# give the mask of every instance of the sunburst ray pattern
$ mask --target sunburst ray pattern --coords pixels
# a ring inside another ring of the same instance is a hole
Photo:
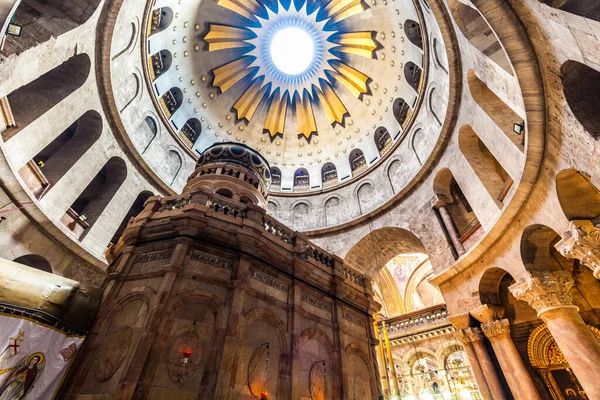
[[[353,96],[360,99],[364,95],[369,93],[369,77],[351,66],[353,55],[373,59],[378,45],[375,39],[375,31],[349,31],[344,20],[365,11],[368,7],[360,0],[331,0],[323,6],[315,8],[296,1],[286,4],[284,0],[271,1],[267,4],[259,0],[217,0],[217,4],[238,14],[248,21],[247,26],[230,26],[211,23],[204,37],[209,52],[227,50],[237,55],[234,59],[213,70],[213,85],[223,93],[237,85],[243,85],[245,89],[233,106],[239,120],[251,121],[261,103],[266,102],[267,113],[262,130],[272,137],[284,134],[286,117],[290,108],[295,116],[298,135],[308,140],[318,131],[313,107],[321,107],[331,125],[342,124],[349,112],[336,91],[336,87],[344,87]],[[311,36],[315,48],[313,61],[305,71],[296,75],[287,75],[279,70],[270,58],[269,47],[274,34],[284,27],[299,27]]]

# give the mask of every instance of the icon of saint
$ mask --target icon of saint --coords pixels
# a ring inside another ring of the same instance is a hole
[[[45,357],[43,353],[37,352],[21,359],[15,366],[6,369],[0,370],[0,400],[19,400],[24,398],[31,389],[36,380],[42,372],[44,367]]]

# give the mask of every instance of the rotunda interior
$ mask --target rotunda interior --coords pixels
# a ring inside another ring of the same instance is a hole
[[[0,399],[358,399],[600,399],[600,162],[600,5],[589,0],[6,0],[0,3],[0,358]]]

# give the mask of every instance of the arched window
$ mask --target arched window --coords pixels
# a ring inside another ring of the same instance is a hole
[[[381,156],[385,154],[393,147],[393,142],[388,130],[384,127],[378,127],[375,132],[374,138],[376,146]]]
[[[512,69],[509,60],[503,48],[488,23],[477,10],[465,4],[459,0],[449,0],[448,3],[451,13],[459,29],[470,44],[497,64],[512,75]]]
[[[271,167],[271,169],[272,183],[271,181],[272,186],[279,187],[281,186],[281,172],[279,168],[275,167]]]
[[[61,222],[77,236],[81,241],[89,227],[93,226],[121,186],[125,179],[127,174],[127,168],[125,163],[120,157],[112,157],[101,169],[88,185],[73,203],[65,215],[61,218]]]
[[[600,101],[600,71],[597,70],[576,61],[568,60],[561,67],[561,75],[565,96],[571,110],[577,119],[596,141],[600,139]]]
[[[363,152],[359,149],[355,149],[351,151],[349,157],[349,161],[353,177],[361,173],[367,169],[367,163]]]
[[[167,50],[161,50],[151,56],[151,69],[149,70],[150,74],[151,81],[154,81],[163,74],[169,69],[172,63],[172,54]]]
[[[183,101],[183,93],[178,87],[174,87],[169,90],[163,94],[159,100],[162,109],[165,113],[168,119],[181,107]]]
[[[173,12],[171,8],[167,7],[163,7],[161,8],[153,10],[150,17],[150,35],[153,35],[162,31],[169,27],[173,19]]]
[[[516,133],[515,124],[522,124],[524,119],[516,113],[492,91],[488,87],[484,82],[479,79],[473,70],[469,70],[468,75],[468,81],[470,92],[474,100],[481,108],[495,123],[514,144],[522,151],[525,149],[523,145],[524,139],[523,135],[527,132]]]
[[[403,98],[397,98],[393,104],[393,112],[394,116],[398,122],[402,129],[404,129],[409,116],[413,113],[410,107]]]
[[[22,0],[17,7],[13,15],[3,14],[0,23],[0,28],[4,29],[1,35],[5,41],[2,52],[4,56],[18,54],[65,33],[85,23],[97,9],[101,0],[89,0],[75,4],[66,0],[41,1],[29,0]],[[4,35],[8,25],[2,25],[4,19],[22,27],[20,36]],[[3,2],[3,10],[10,11],[12,1]]]
[[[596,21],[600,21],[600,5],[597,1],[589,0],[539,0],[543,3],[546,3],[548,6],[581,16],[587,18],[592,19]]]
[[[8,129],[2,133],[2,139],[8,140],[59,103],[69,95],[84,84],[88,77],[91,65],[89,57],[85,54],[80,54],[70,58],[60,65],[29,83],[15,90],[7,96],[16,125]]]
[[[53,272],[50,263],[43,257],[36,254],[29,254],[31,255],[26,255],[18,257],[13,260],[14,262],[34,268],[43,271],[51,273]]]
[[[409,19],[404,22],[404,29],[406,36],[410,42],[422,50],[423,50],[423,45],[422,40],[421,29],[420,24],[413,20]]]
[[[338,181],[338,176],[336,167],[332,162],[328,162],[323,165],[321,170],[322,182],[323,188],[334,186]]]
[[[233,192],[230,190],[225,188],[221,188],[217,190],[216,191],[215,193],[221,196],[228,198],[233,198]]]
[[[65,174],[99,138],[102,132],[102,118],[96,111],[88,111],[39,152],[29,163],[18,171],[31,191],[39,198],[48,190],[50,186],[56,184]]]
[[[202,126],[200,120],[195,118],[191,118],[184,124],[179,133],[179,136],[189,148],[193,148],[193,146],[200,135],[202,131]]]
[[[404,68],[404,72],[405,78],[408,84],[419,94],[420,89],[422,74],[422,69],[411,61],[410,61],[405,64]]]
[[[112,245],[116,244],[123,233],[129,222],[131,218],[134,218],[143,211],[146,200],[154,194],[149,191],[142,191],[137,197],[131,206],[112,238],[110,242]]]
[[[513,183],[513,181],[502,166],[481,140],[474,130],[470,126],[465,124],[459,129],[459,146],[461,151],[477,176],[484,186],[496,204],[501,207],[505,197]]]
[[[308,171],[304,168],[300,168],[298,169],[297,169],[294,175],[294,190],[309,190],[310,188],[310,180]]]

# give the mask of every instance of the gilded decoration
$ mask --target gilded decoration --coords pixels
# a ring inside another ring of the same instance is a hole
[[[568,271],[543,271],[541,272],[530,272],[527,276],[516,283],[511,285],[509,289],[517,299],[525,301],[531,305],[539,314],[552,307],[567,306],[573,306],[570,290],[574,283],[572,276]]]

